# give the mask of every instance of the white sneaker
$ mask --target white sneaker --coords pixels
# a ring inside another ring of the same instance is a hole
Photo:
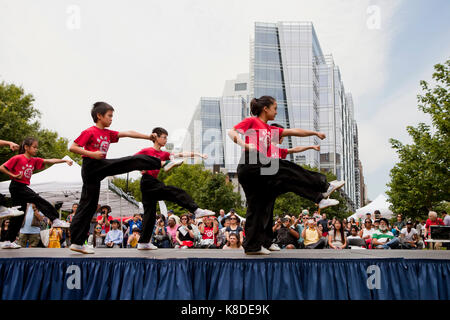
[[[164,170],[165,171],[167,172],[168,171],[175,167],[182,165],[184,163],[184,159],[177,159],[175,160],[167,160],[163,166]]]
[[[329,183],[329,186],[327,192],[323,193],[324,198],[328,198],[333,192],[343,187],[345,183],[345,182],[343,179],[342,181],[334,180]]]
[[[68,228],[70,227],[70,223],[63,221],[59,219],[54,219],[52,223],[52,227],[57,228],[57,227],[62,228]]]
[[[268,250],[273,251],[280,251],[281,249],[277,244],[273,243],[268,249]]]
[[[19,207],[8,208],[1,206],[0,207],[0,218],[6,218],[10,217],[19,216],[24,214],[24,212],[17,209]]]
[[[211,211],[212,210],[202,209],[199,208],[194,212],[195,218],[200,218],[208,216],[215,216],[215,212]]]
[[[14,242],[6,241],[5,241],[2,246],[2,249],[20,249],[21,247],[21,246]]]
[[[70,250],[78,252],[85,254],[94,254],[95,252],[93,248],[89,246],[84,245],[80,245],[72,244],[71,243]]]
[[[322,199],[319,203],[319,209],[323,209],[328,207],[338,205],[339,203],[339,201],[334,199]]]
[[[262,246],[261,245],[261,249],[259,251],[253,252],[245,252],[245,254],[250,255],[269,255],[271,252],[267,249]]]
[[[157,247],[151,243],[138,243],[137,248],[139,250],[155,250],[159,248]]]

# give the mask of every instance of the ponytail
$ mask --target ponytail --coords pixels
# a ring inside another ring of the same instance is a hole
[[[259,99],[255,98],[251,99],[250,106],[251,114],[255,116],[259,116],[265,107],[269,107],[273,104],[274,104],[276,100],[273,97],[269,96],[261,96]]]
[[[24,139],[20,146],[19,153],[20,154],[24,154],[25,152],[25,146],[31,146],[34,142],[39,141],[35,138],[33,137],[29,137],[25,139]]]

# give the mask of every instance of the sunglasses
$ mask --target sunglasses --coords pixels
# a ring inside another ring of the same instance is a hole
[[[235,218],[230,218],[230,220],[238,220]]]

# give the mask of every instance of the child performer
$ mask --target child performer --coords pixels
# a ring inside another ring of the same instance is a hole
[[[158,200],[165,200],[173,202],[195,214],[196,218],[213,215],[216,213],[208,210],[201,209],[185,191],[179,188],[172,186],[167,186],[162,182],[157,179],[160,170],[149,170],[142,172],[142,176],[140,184],[142,195],[142,202],[144,207],[143,230],[138,245],[137,249],[142,250],[158,249],[150,241],[155,224],[156,214],[156,205]],[[156,157],[164,161],[169,161],[171,157],[191,157],[198,156],[206,159],[207,155],[193,152],[171,153],[161,150],[167,143],[168,132],[164,128],[158,127],[153,129],[152,134],[154,134],[153,147],[146,148],[136,153]]]
[[[22,215],[24,214],[23,212],[18,210],[15,208],[9,208],[5,207],[6,203],[6,201],[5,197],[1,194],[0,195],[0,219],[5,218]],[[12,151],[16,151],[19,149],[19,145],[13,142],[4,140],[0,140],[0,147],[4,146],[8,146],[11,150]]]
[[[60,220],[57,210],[49,202],[42,198],[36,193],[28,187],[32,175],[35,170],[43,169],[46,164],[66,163],[70,166],[73,162],[69,160],[57,159],[44,159],[36,157],[38,149],[38,141],[34,138],[27,138],[22,143],[19,151],[19,155],[14,156],[6,162],[0,166],[0,172],[4,173],[10,176],[12,180],[9,187],[10,194],[14,205],[21,205],[21,210],[25,212],[28,203],[32,203],[46,216],[51,220],[54,227],[60,227],[65,228],[70,227],[68,223]],[[14,242],[24,220],[24,215],[11,218],[9,228],[6,237],[7,238],[2,247],[4,249],[19,249],[21,246]]]
[[[82,174],[83,184],[81,196],[77,213],[74,217],[70,227],[71,237],[71,250],[87,254],[95,253],[93,249],[84,245],[87,238],[91,220],[96,211],[99,198],[100,186],[101,181],[108,176],[116,175],[137,170],[154,170],[159,169],[163,166],[170,168],[180,164],[171,162],[161,163],[161,160],[147,155],[137,155],[113,159],[106,159],[107,152],[111,143],[117,143],[119,138],[126,137],[141,139],[150,139],[150,136],[133,131],[127,131],[119,132],[106,129],[111,125],[113,116],[114,108],[105,102],[96,102],[91,111],[91,115],[95,125],[83,131],[70,147],[70,151],[82,155],[83,159],[81,176]]]
[[[313,150],[320,151],[320,145],[302,146],[298,146],[288,149],[282,148],[272,145],[271,152],[271,157],[273,158],[286,159],[287,154],[298,153],[303,152],[309,150]],[[272,218],[265,227],[266,241],[271,241],[273,238],[273,223]],[[329,189],[326,194],[328,198],[333,191],[337,190],[343,186],[345,182],[340,182],[335,180],[330,183]],[[274,196],[270,204],[267,208],[271,212],[273,213],[274,206],[277,196]],[[280,249],[278,245],[273,243],[268,249],[271,251],[279,251]],[[275,123],[273,123],[269,126],[284,129],[282,125]],[[285,137],[280,137],[279,144],[281,145]],[[270,217],[274,217],[271,214]]]
[[[272,221],[273,211],[266,209],[271,206],[273,199],[284,192],[293,192],[318,204],[320,209],[339,204],[336,199],[326,199],[332,191],[339,187],[328,183],[325,175],[317,172],[309,171],[289,161],[271,158],[273,141],[278,142],[280,137],[289,136],[298,136],[303,137],[315,135],[321,139],[326,138],[324,133],[300,129],[285,129],[269,126],[267,122],[275,119],[277,112],[277,102],[273,97],[267,96],[262,97],[251,101],[251,112],[254,116],[245,119],[231,129],[228,134],[233,141],[245,149],[237,169],[238,179],[244,190],[247,201],[247,207],[245,231],[246,237],[243,244],[246,254],[270,254],[269,249],[271,245],[265,233],[265,226]],[[239,133],[246,134],[245,142],[239,137]]]

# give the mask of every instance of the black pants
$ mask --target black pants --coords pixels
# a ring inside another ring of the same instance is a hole
[[[148,243],[150,241],[155,224],[156,216],[156,209],[157,201],[164,200],[170,201],[175,203],[191,212],[193,212],[198,209],[198,205],[194,201],[184,190],[173,186],[167,186],[162,182],[155,178],[145,173],[142,177],[140,185],[142,194],[142,201],[144,209],[143,226],[143,231],[138,243]]]
[[[253,164],[248,163],[248,153],[244,153],[238,166],[237,171],[239,183],[241,184],[245,193],[247,201],[247,208],[245,230],[246,235],[243,245],[246,252],[259,251],[262,246],[269,248],[273,240],[273,210],[275,201],[278,196],[287,192],[292,192],[316,203],[323,199],[322,193],[326,192],[329,185],[326,179],[326,176],[320,173],[307,170],[291,162],[280,159],[269,159],[259,154],[257,158],[257,163]],[[279,168],[273,174],[265,175],[260,170],[270,168]]]
[[[144,155],[136,155],[115,159],[103,159],[99,160],[88,158],[83,158],[82,171],[83,187],[76,215],[74,215],[70,228],[71,236],[71,243],[79,245],[83,245],[87,238],[91,220],[96,211],[98,203],[100,190],[101,181],[108,176],[117,175],[136,170],[156,170],[161,168],[161,160],[155,157]]]
[[[52,221],[59,218],[59,214],[57,210],[46,200],[41,197],[35,192],[31,189],[25,184],[15,181],[11,181],[9,188],[13,205],[14,206],[21,205],[21,211],[25,211],[24,215],[12,217],[10,219],[10,224],[6,236],[6,240],[13,242],[16,238],[22,226],[24,219],[26,215],[27,204],[32,203],[47,217]]]
[[[2,194],[0,194],[0,206],[6,206],[6,199],[4,195]]]

